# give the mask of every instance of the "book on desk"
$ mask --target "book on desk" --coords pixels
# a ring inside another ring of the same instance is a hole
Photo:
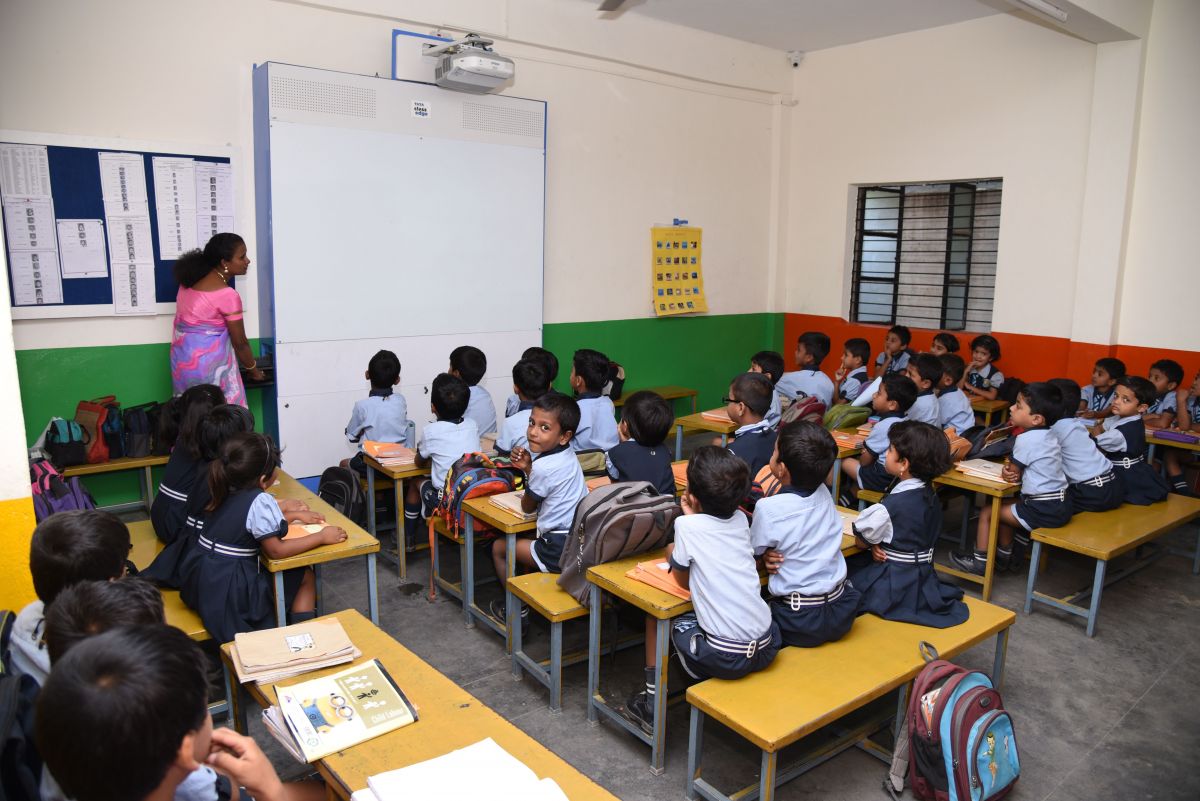
[[[523,491],[519,490],[488,496],[489,504],[493,505],[526,522],[537,519],[537,511],[527,512],[522,508]]]
[[[640,562],[633,568],[626,572],[626,576],[686,600],[690,600],[690,591],[679,583],[676,575],[670,569],[669,561],[663,559],[652,561]]]
[[[361,656],[361,652],[353,645],[338,619],[327,618],[276,628],[236,634],[230,652],[230,658],[240,683],[255,681],[261,684],[268,684],[307,672],[350,662]]]
[[[374,459],[385,467],[409,467],[415,465],[415,451],[402,444],[394,443],[387,443],[365,440],[362,444],[363,454]]]
[[[701,412],[701,418],[715,422],[729,424],[733,422],[724,407],[716,409]]]
[[[956,464],[954,469],[968,476],[984,479],[1013,486],[1015,486],[1015,482],[1008,481],[1001,476],[1004,466],[1001,462],[994,462],[983,459],[969,459]]]

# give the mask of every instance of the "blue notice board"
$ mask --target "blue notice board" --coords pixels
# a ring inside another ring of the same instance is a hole
[[[172,270],[174,260],[162,260],[159,239],[152,157],[188,158],[199,162],[229,164],[231,158],[166,152],[151,152],[119,147],[101,148],[48,145],[47,150],[50,181],[56,219],[105,219],[99,159],[99,153],[117,153],[138,155],[142,159],[145,174],[154,260],[155,296],[157,303],[174,303],[178,289]],[[57,309],[70,306],[99,306],[113,304],[112,279],[107,276],[92,278],[76,278],[62,281],[63,303],[38,306],[17,306],[13,288],[10,283],[10,303],[17,309]],[[10,254],[9,233],[6,227],[4,239],[6,254]],[[24,141],[15,144],[38,144],[34,142]],[[81,316],[87,316],[87,309],[81,309]]]

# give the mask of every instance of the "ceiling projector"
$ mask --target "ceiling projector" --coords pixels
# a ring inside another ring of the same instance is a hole
[[[493,40],[481,38],[473,33],[461,39],[434,46],[427,46],[422,55],[437,58],[433,83],[442,88],[478,94],[482,94],[496,91],[512,81],[516,70],[513,61],[492,51]]]

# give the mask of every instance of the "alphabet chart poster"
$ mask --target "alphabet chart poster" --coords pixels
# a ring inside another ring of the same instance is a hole
[[[657,317],[665,316],[707,312],[702,271],[702,229],[698,227],[676,226],[656,226],[651,228],[651,252],[652,303]]]

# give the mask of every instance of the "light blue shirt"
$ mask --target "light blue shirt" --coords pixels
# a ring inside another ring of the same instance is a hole
[[[970,399],[957,387],[950,387],[941,391],[937,399],[938,409],[938,424],[940,428],[953,427],[957,433],[961,434],[975,425],[975,418]]]
[[[464,418],[463,422],[436,421],[425,426],[417,450],[420,456],[432,460],[431,471],[431,482],[434,487],[440,489],[444,486],[446,475],[455,462],[465,454],[478,451],[480,446],[480,439],[476,425],[472,420]]]
[[[769,548],[783,552],[784,559],[779,571],[769,577],[768,588],[774,597],[794,592],[804,595],[824,595],[835,589],[846,577],[847,569],[841,550],[843,524],[828,490],[821,486],[806,496],[792,490],[763,498],[755,505],[750,534],[755,553],[760,555]]]
[[[781,418],[781,394],[776,388],[771,395],[771,402],[768,410],[763,419],[772,427],[778,426]]]
[[[269,493],[262,492],[254,498],[247,515],[246,526],[248,532],[257,540],[278,535],[284,518],[277,501]]]
[[[582,469],[573,449],[564,446],[561,450],[548,451],[539,455],[532,465],[526,492],[541,502],[538,508],[537,529],[539,536],[548,532],[569,530],[572,525],[576,507],[588,492]]]
[[[882,459],[886,453],[890,443],[888,432],[891,426],[905,419],[903,415],[895,415],[883,417],[875,423],[863,444],[864,449],[868,451],[878,459]]]
[[[1031,429],[1023,432],[1016,438],[1011,457],[1012,461],[1022,468],[1021,493],[1027,495],[1036,495],[1065,489],[1067,485],[1066,475],[1063,469],[1061,447],[1057,438],[1049,429]]]
[[[579,427],[571,441],[572,448],[576,451],[597,449],[607,451],[619,444],[619,438],[615,416],[615,408],[610,398],[606,396],[582,397],[577,400],[580,410],[580,422]]]
[[[507,397],[505,405],[505,417],[509,417],[516,413],[519,409],[521,402],[517,394],[513,393]]]
[[[988,363],[982,370],[977,370],[973,367],[968,370],[966,376],[967,383],[977,388],[986,390],[997,389],[1004,383],[1004,374],[992,364]]]
[[[938,399],[932,390],[927,390],[918,394],[917,398],[907,413],[907,418],[937,426],[939,419],[939,410]]]
[[[393,392],[386,396],[374,394],[355,403],[350,420],[345,429],[348,440],[354,443],[361,443],[364,439],[386,443],[409,443],[407,407],[405,398],[399,393]]]
[[[1050,430],[1060,444],[1063,470],[1070,484],[1086,481],[1112,471],[1112,463],[1106,458],[1090,435],[1083,420],[1072,417],[1061,419],[1051,426]]]
[[[1105,451],[1119,453],[1128,451],[1129,445],[1123,433],[1117,428],[1122,424],[1141,419],[1141,415],[1134,415],[1130,417],[1120,417],[1112,415],[1103,420],[1101,433],[1094,438],[1097,445]]]
[[[844,398],[844,402],[853,402],[861,393],[865,386],[869,381],[868,373],[865,367],[860,367],[850,372],[843,380],[838,388],[838,393],[840,398]]]
[[[1086,410],[1094,412],[1103,411],[1109,407],[1115,394],[1115,386],[1111,388],[1104,394],[1099,394],[1094,385],[1089,384],[1081,389],[1081,399],[1086,405]]]
[[[776,390],[790,398],[795,399],[800,392],[805,392],[806,396],[819,398],[828,408],[832,403],[834,388],[832,380],[826,375],[818,370],[803,369],[783,374],[776,386]]]
[[[532,409],[531,403],[528,408],[519,409],[506,418],[500,425],[500,431],[495,444],[497,450],[509,453],[516,447],[526,447],[528,443],[527,434],[528,425]]]
[[[1148,406],[1146,414],[1150,415],[1166,413],[1169,412],[1173,414],[1177,412],[1177,399],[1174,391],[1169,390],[1155,399],[1153,403]]]
[[[893,359],[888,368],[888,373],[894,373],[898,372],[903,374],[907,367],[910,359],[910,352],[906,349]],[[882,366],[886,358],[886,353],[881,351],[875,359],[875,364],[877,368]]]
[[[470,386],[470,397],[464,418],[474,421],[479,435],[497,432],[497,419],[495,405],[489,393],[482,386]]]

